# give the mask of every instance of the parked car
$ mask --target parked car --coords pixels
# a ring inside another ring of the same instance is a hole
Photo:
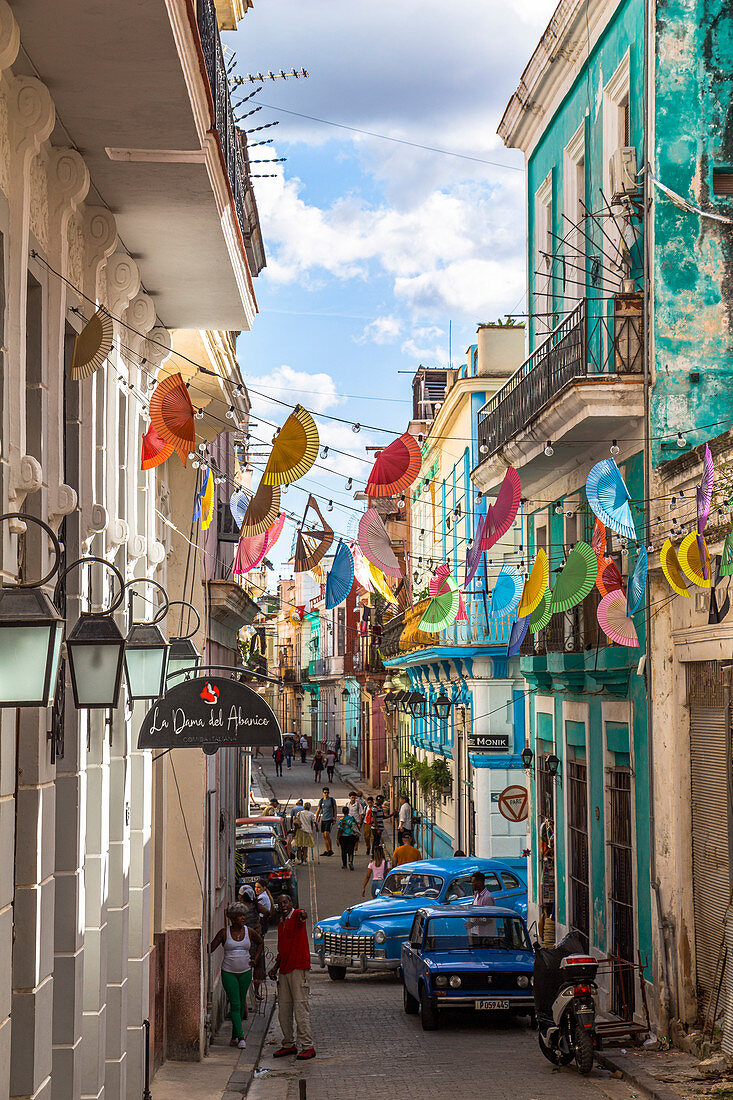
[[[434,1030],[438,1025],[440,1012],[446,1009],[459,1008],[534,1016],[533,983],[534,956],[524,920],[516,911],[499,906],[472,907],[468,913],[450,905],[420,909],[415,915],[408,941],[402,944],[401,953],[404,1009],[407,1014],[420,1014],[423,1030]]]
[[[236,837],[261,837],[274,836],[281,840],[289,854],[291,854],[290,838],[287,834],[283,820],[280,816],[265,816],[261,817],[250,817],[238,818],[236,822]]]
[[[327,968],[331,980],[342,980],[349,969],[360,971],[375,970],[398,972],[401,963],[401,945],[408,937],[416,911],[429,904],[470,905],[473,895],[470,876],[480,870],[486,877],[486,885],[497,903],[509,907],[524,918],[527,911],[526,864],[524,860],[501,860],[473,857],[438,860],[422,860],[399,867],[388,874],[378,895],[374,898],[346,909],[342,914],[320,921],[313,931],[314,952],[311,959],[314,963]]]
[[[295,906],[298,906],[298,887],[295,866],[281,841],[276,838],[238,837],[236,842],[235,857],[235,868],[237,893],[241,885],[252,885],[260,879],[265,880],[270,892],[275,899],[282,893],[289,894]]]

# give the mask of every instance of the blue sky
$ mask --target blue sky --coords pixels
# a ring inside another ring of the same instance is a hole
[[[269,82],[241,111],[267,104],[244,123],[249,128],[279,119],[279,126],[251,135],[250,141],[274,138],[250,155],[287,157],[285,165],[261,165],[261,172],[276,172],[276,178],[256,180],[256,192],[268,262],[255,284],[260,311],[252,331],[239,338],[239,359],[252,396],[253,416],[281,423],[289,411],[259,395],[304,403],[309,410],[400,432],[410,417],[410,376],[418,365],[447,365],[451,322],[453,364],[461,363],[478,324],[524,308],[524,179],[521,153],[504,148],[495,132],[500,116],[554,8],[547,0],[440,0],[396,0],[390,5],[349,4],[339,0],[258,0],[234,33],[224,35],[225,44],[236,52],[236,73],[305,67],[310,79]],[[356,457],[331,454],[283,500],[286,508],[302,512],[307,488],[334,500],[333,526],[345,531],[352,496],[344,490],[347,477],[366,480],[365,445],[388,442],[394,436],[364,427],[356,436],[350,426],[319,420],[323,443]],[[276,107],[509,166],[502,168],[361,135],[288,114]],[[277,564],[287,556],[292,530],[286,527]],[[253,433],[269,440],[272,429],[264,425]]]

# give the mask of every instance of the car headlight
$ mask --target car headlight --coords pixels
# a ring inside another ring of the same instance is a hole
[[[440,975],[435,978],[435,983],[434,983],[436,987],[445,987],[448,983],[448,978],[444,975]]]
[[[386,941],[387,937],[385,932],[380,929],[375,934],[374,939],[376,944],[382,944]]]
[[[450,986],[455,989],[460,987],[462,983],[460,976],[456,975],[452,975],[450,978]]]
[[[323,938],[323,930],[321,926],[317,925],[313,931],[313,938],[314,940]]]
[[[530,985],[530,980],[528,976],[523,974],[520,974],[517,979],[517,984],[519,988],[526,988]]]

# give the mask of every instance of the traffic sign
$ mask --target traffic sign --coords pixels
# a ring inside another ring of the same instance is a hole
[[[511,785],[502,791],[498,799],[499,812],[508,820],[515,823],[525,820],[528,814],[528,796],[526,788],[518,785]]]

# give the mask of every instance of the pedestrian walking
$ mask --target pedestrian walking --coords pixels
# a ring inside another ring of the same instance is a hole
[[[366,803],[366,808],[363,820],[363,833],[367,855],[372,854],[372,820],[374,804],[374,800],[373,796],[368,796]]]
[[[403,843],[394,850],[392,862],[394,867],[400,866],[404,864],[411,863],[421,859],[422,855],[419,849],[412,844],[411,832],[406,831],[403,836]]]
[[[299,743],[299,747],[301,759],[301,763],[305,764],[307,762],[307,758],[308,742],[307,737],[303,734],[300,738]]]
[[[314,755],[312,765],[314,772],[314,778],[316,784],[320,782],[325,763],[323,756],[320,749],[317,749]]]
[[[331,830],[334,824],[336,813],[336,803],[334,798],[330,796],[330,792],[328,787],[324,787],[322,797],[319,801],[316,813],[316,822],[320,823],[320,827],[324,842],[325,849],[324,856],[333,856],[331,836]]]
[[[377,846],[383,846],[383,837],[385,824],[384,797],[378,794],[375,800],[372,815],[372,851]]]
[[[398,844],[402,845],[405,833],[412,834],[412,810],[408,797],[403,794],[400,799],[400,806],[398,816],[398,828],[397,830]]]
[[[272,756],[275,763],[276,775],[281,777],[283,773],[282,765],[284,756],[283,749],[279,744],[273,750]]]
[[[306,927],[307,913],[301,909],[295,909],[289,895],[281,894],[277,900],[281,919],[278,929],[278,951],[275,963],[269,973],[271,978],[278,980],[278,1012],[283,1044],[274,1052],[273,1057],[278,1058],[293,1054],[300,1060],[313,1059],[316,1055],[311,1036],[310,1021],[308,973],[310,969],[310,948]],[[300,1050],[297,1054],[294,1039],[293,1016]]]
[[[377,845],[371,861],[368,866],[362,890],[362,898],[365,894],[366,888],[371,878],[371,896],[374,897],[377,889],[381,889],[385,877],[390,869],[390,865],[385,856],[384,851],[381,846]]]
[[[294,842],[296,857],[301,864],[307,863],[308,857],[308,852],[314,849],[315,841],[316,817],[311,808],[311,803],[307,802],[300,811],[297,818]]]
[[[342,740],[340,734],[336,734],[334,749],[337,763],[341,763],[341,752]]]
[[[293,742],[291,737],[286,737],[284,741],[284,753],[287,767],[291,768],[294,750]]]
[[[238,892],[239,901],[248,908],[244,919],[248,929],[259,933],[264,939],[265,931],[263,927],[262,914],[255,889],[249,885],[242,885]],[[264,948],[258,955],[256,959],[252,959],[252,984],[257,1001],[262,999],[261,988],[266,979],[264,953]],[[243,1019],[247,1018],[246,1001],[243,1007]]]
[[[246,1049],[242,1023],[243,1016],[246,1012],[246,997],[252,977],[252,955],[256,962],[263,949],[263,940],[258,931],[247,927],[248,906],[238,902],[229,906],[226,912],[229,927],[218,931],[209,947],[211,954],[222,945],[225,951],[221,974],[223,988],[229,1001],[232,1025],[232,1035],[230,1045]]]
[[[350,813],[350,806],[348,803],[343,806],[342,815],[338,822],[337,835],[338,842],[341,849],[342,861],[342,869],[347,869],[347,862],[350,870],[354,870],[354,851],[358,835],[358,828],[356,820]]]
[[[336,753],[330,748],[326,751],[325,760],[327,775],[329,782],[333,782],[336,759]]]
[[[356,839],[353,851],[357,851],[359,838],[361,831],[363,818],[366,807],[366,803],[363,802],[356,791],[351,791],[349,794],[349,813],[354,819],[356,823]]]

